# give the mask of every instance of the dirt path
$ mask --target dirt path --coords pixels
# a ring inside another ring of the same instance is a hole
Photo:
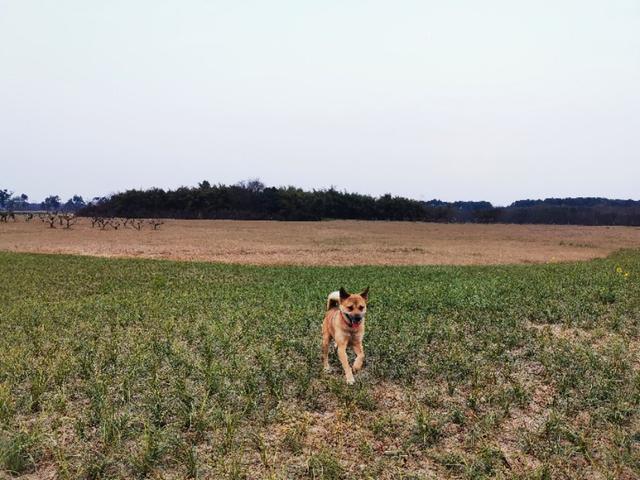
[[[481,264],[536,263],[588,259],[605,256],[619,248],[640,248],[640,228],[527,225],[492,225],[349,221],[301,222],[167,220],[159,230],[154,231],[147,227],[140,231],[132,229],[106,230],[92,229],[88,219],[81,219],[71,230],[51,229],[36,218],[28,223],[20,219],[16,222],[0,223],[0,250],[9,251],[82,254],[109,257],[139,257],[255,264],[344,265],[369,264],[407,265],[412,264]]]

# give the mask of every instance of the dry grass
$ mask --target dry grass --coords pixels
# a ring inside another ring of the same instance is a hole
[[[582,260],[604,257],[620,248],[640,248],[640,229],[631,227],[587,227],[577,226],[438,224],[428,223],[348,221],[300,222],[181,220],[168,220],[158,231],[129,229],[107,230],[92,229],[88,219],[82,219],[70,230],[50,229],[38,221],[0,224],[0,251],[78,254],[105,257],[131,257],[207,261],[248,264],[337,265],[410,265],[451,264],[465,265],[484,264],[539,263]]]

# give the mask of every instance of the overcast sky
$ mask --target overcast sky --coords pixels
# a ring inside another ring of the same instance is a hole
[[[465,200],[484,199],[503,205],[517,199],[556,196],[599,196],[640,199],[640,0],[430,1],[323,0],[319,1],[111,0],[107,2],[80,0],[0,0],[0,185],[38,200],[51,193],[92,197],[131,188],[191,186],[202,180],[226,183],[257,176],[270,185],[294,185],[310,188],[330,187],[378,195],[386,192],[421,199]]]

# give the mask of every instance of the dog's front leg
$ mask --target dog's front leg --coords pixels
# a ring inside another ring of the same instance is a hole
[[[331,370],[329,363],[328,356],[330,340],[331,338],[328,332],[324,331],[323,330],[322,349],[322,356],[323,368],[325,372],[330,372]]]
[[[351,367],[349,364],[346,349],[348,342],[344,340],[337,344],[337,350],[338,356],[342,365],[347,383],[351,385],[355,383],[355,381]]]
[[[357,341],[353,346],[354,351],[356,354],[356,358],[354,362],[353,368],[353,372],[358,372],[363,366],[365,356],[363,346],[361,341]]]

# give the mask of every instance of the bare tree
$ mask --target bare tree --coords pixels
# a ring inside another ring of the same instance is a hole
[[[153,230],[157,230],[160,226],[164,224],[164,222],[160,220],[156,219],[150,219],[148,223],[153,227]]]
[[[60,221],[64,220],[65,224],[64,228],[66,229],[70,229],[72,225],[74,225],[77,221],[77,217],[73,214],[62,214],[64,215],[60,215]]]
[[[121,224],[120,220],[116,218],[113,218],[109,220],[109,225],[116,230],[121,226]]]
[[[49,228],[56,228],[55,224],[58,219],[58,218],[57,214],[49,214],[46,219],[46,220],[49,224]]]
[[[4,222],[7,223],[10,218],[15,222],[16,220],[15,213],[12,211],[8,211],[4,212],[0,212],[0,222]]]
[[[109,220],[101,217],[97,219],[97,223],[100,229],[102,230],[106,230],[106,228],[110,225]]]

